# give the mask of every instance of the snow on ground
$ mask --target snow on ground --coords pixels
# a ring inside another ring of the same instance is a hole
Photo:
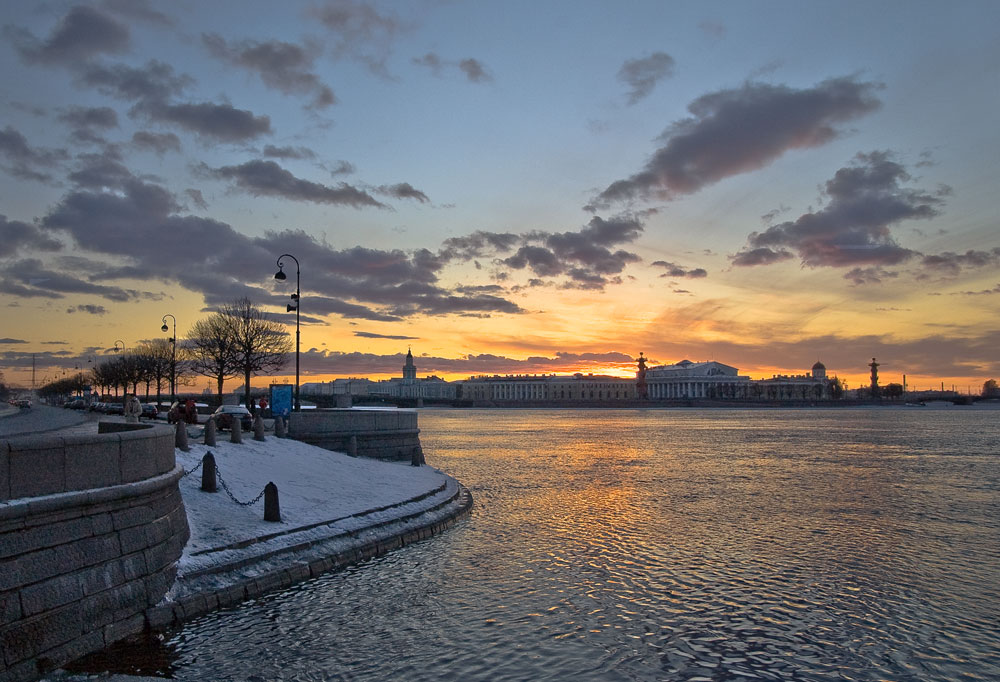
[[[254,441],[251,434],[244,434],[242,444],[232,444],[227,433],[219,435],[217,446],[209,447],[190,439],[190,452],[175,450],[176,462],[192,473],[181,479],[179,485],[187,512],[191,535],[178,564],[178,578],[186,587],[177,586],[171,595],[229,584],[241,576],[266,571],[302,555],[297,550],[307,543],[329,549],[355,541],[351,534],[380,534],[389,530],[380,528],[407,515],[432,511],[456,493],[457,481],[429,466],[413,467],[406,462],[389,462],[352,457],[289,439],[279,439],[269,434],[263,442]],[[201,492],[202,468],[195,471],[207,451],[213,452],[220,475],[238,501],[254,500],[268,482],[274,482],[279,492],[281,523],[263,521],[264,499],[249,507],[234,503],[220,484],[218,493]],[[190,435],[200,434],[200,427],[189,427]]]

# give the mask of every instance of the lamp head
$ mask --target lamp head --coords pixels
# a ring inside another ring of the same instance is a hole
[[[274,279],[279,280],[285,280],[286,276],[282,268],[284,266],[279,266],[279,271],[274,275]]]
[[[297,306],[296,306],[289,304],[287,305],[286,306],[286,312],[292,312],[297,310]]]
[[[168,325],[165,323],[164,323],[161,328],[162,333],[163,332],[167,332],[168,330]]]
[[[295,293],[294,293],[290,295],[290,298],[293,300],[298,300],[299,298],[299,294]]]

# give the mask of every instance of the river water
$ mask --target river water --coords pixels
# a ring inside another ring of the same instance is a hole
[[[419,419],[427,461],[467,484],[476,500],[472,516],[442,535],[359,565],[191,622],[153,650],[158,672],[182,680],[1000,680],[1000,411],[953,408],[747,410],[422,410]]]

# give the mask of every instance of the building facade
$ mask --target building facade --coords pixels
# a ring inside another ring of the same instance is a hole
[[[646,391],[650,400],[718,399],[747,399],[749,395],[750,377],[738,375],[737,368],[713,361],[701,362],[693,362],[686,359],[672,365],[657,366],[645,370]]]
[[[508,375],[476,376],[460,382],[459,398],[475,402],[496,403],[550,403],[621,402],[635,400],[635,379],[610,376],[577,373],[573,375]]]

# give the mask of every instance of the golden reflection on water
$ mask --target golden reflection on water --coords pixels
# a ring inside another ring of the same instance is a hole
[[[419,427],[428,462],[455,476],[470,488],[476,501],[472,517],[442,535],[365,564],[192,624],[170,639],[176,679],[639,680],[987,680],[1000,670],[1000,464],[994,415],[878,410],[421,410]]]

